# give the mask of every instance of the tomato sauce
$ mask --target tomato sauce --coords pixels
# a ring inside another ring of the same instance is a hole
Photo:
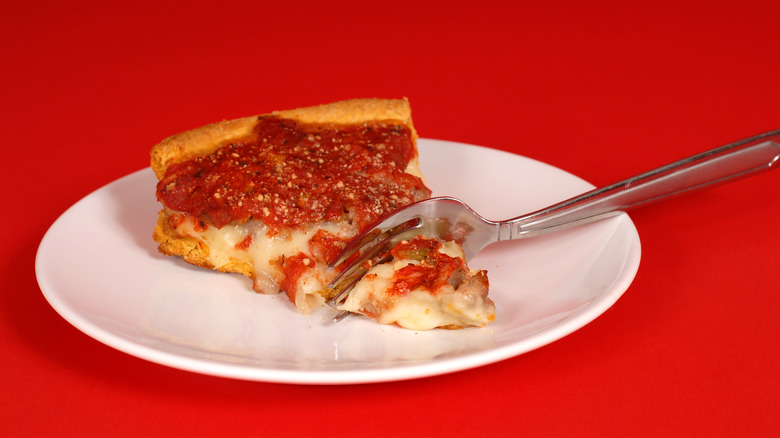
[[[329,262],[337,257],[340,252],[346,247],[348,241],[324,230],[320,229],[315,234],[308,242],[310,251],[313,257],[318,260],[325,262]]]
[[[393,276],[393,287],[389,289],[388,293],[400,295],[406,295],[418,287],[422,287],[435,293],[442,286],[447,283],[453,272],[465,265],[461,258],[451,257],[438,251],[443,245],[437,240],[417,236],[411,240],[400,242],[394,246],[390,252],[395,259],[411,259],[420,261],[420,264],[410,264],[396,271]]]
[[[292,302],[296,302],[295,298],[298,292],[297,288],[300,279],[306,271],[313,268],[315,262],[307,255],[302,253],[298,253],[289,257],[281,257],[277,262],[284,273],[284,279],[280,285],[281,288]]]
[[[337,221],[347,219],[363,228],[388,212],[431,195],[420,178],[403,172],[415,154],[411,131],[406,126],[387,123],[344,125],[315,125],[301,124],[291,120],[268,116],[259,118],[253,134],[250,138],[225,145],[210,155],[171,165],[157,187],[157,198],[170,209],[187,213],[218,228],[230,223],[242,223],[254,218],[261,220],[268,226],[270,234],[324,220]]]

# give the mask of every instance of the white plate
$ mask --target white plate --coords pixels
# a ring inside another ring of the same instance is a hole
[[[312,384],[341,384],[401,380],[453,372],[503,360],[553,342],[589,323],[612,305],[629,286],[639,266],[640,246],[636,228],[626,215],[541,237],[493,245],[477,256],[470,265],[489,270],[490,295],[497,304],[497,320],[483,329],[418,332],[377,324],[355,316],[334,325],[330,320],[334,312],[327,308],[308,316],[298,315],[284,297],[254,294],[246,277],[203,270],[159,254],[150,236],[159,207],[154,197],[155,177],[149,168],[113,182],[82,199],[63,214],[44,236],[37,255],[36,270],[40,287],[51,306],[80,331],[114,348],[153,362],[198,373],[249,380]],[[507,219],[592,189],[591,184],[561,170],[524,157],[490,149],[450,142],[423,139],[419,140],[422,168],[435,195],[457,196],[491,219]]]

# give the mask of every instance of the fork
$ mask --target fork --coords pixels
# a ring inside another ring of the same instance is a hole
[[[390,261],[389,249],[398,242],[419,235],[445,240],[454,240],[462,246],[467,261],[487,246],[498,241],[526,238],[609,218],[631,210],[694,191],[725,183],[773,169],[780,158],[780,130],[775,130],[703,152],[607,186],[593,190],[534,212],[503,221],[488,220],[456,197],[436,197],[416,202],[386,215],[354,238],[328,265],[332,268],[349,260],[350,262],[329,285],[333,292],[328,304],[335,308],[343,301],[372,264]],[[337,323],[351,312],[341,311],[333,318]]]

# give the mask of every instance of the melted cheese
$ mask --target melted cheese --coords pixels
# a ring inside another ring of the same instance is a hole
[[[318,230],[322,229],[336,236],[348,238],[355,234],[354,228],[347,223],[324,222],[303,230],[298,230],[280,235],[269,236],[265,225],[258,221],[251,221],[238,225],[227,225],[220,228],[210,227],[203,231],[197,230],[193,222],[188,220],[177,227],[177,233],[198,239],[209,247],[208,258],[217,270],[229,270],[224,268],[236,264],[245,264],[252,267],[254,282],[254,289],[258,292],[266,294],[279,294],[284,275],[276,262],[283,256],[288,257],[299,253],[310,254],[309,242]],[[317,262],[304,272],[297,283],[297,292],[294,304],[304,315],[322,306],[325,300],[320,293],[336,274],[323,262]],[[253,238],[251,244],[243,250],[236,247],[249,236]]]
[[[471,271],[464,275],[466,279],[455,286],[448,284],[434,291],[419,287],[403,295],[393,291],[395,272],[408,265],[421,263],[410,259],[397,259],[373,266],[356,285],[339,309],[362,314],[382,324],[393,324],[413,330],[427,330],[439,327],[456,328],[472,326],[482,327],[496,317],[494,303],[487,297],[487,282],[478,278],[481,271]],[[310,255],[309,242],[319,229],[347,239],[355,234],[355,229],[347,223],[324,222],[309,228],[280,235],[268,236],[267,227],[257,220],[238,225],[228,225],[221,228],[209,227],[205,230],[196,229],[194,222],[187,220],[175,229],[180,234],[198,239],[209,247],[209,260],[217,270],[229,270],[229,266],[244,264],[252,267],[255,291],[267,294],[279,293],[284,274],[278,264],[278,259],[301,253]],[[313,264],[297,279],[293,305],[305,315],[326,303],[322,293],[336,274],[322,261],[312,259]],[[451,257],[465,258],[462,249],[455,242],[445,242],[438,251]],[[244,250],[236,247],[250,235],[253,240]]]

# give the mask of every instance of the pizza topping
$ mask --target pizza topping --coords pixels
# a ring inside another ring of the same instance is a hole
[[[463,258],[453,257],[439,251],[443,244],[436,240],[417,236],[409,241],[403,241],[394,246],[391,253],[395,259],[403,259],[419,261],[419,264],[411,263],[395,272],[393,276],[393,286],[388,292],[393,294],[406,295],[413,290],[422,287],[435,294],[443,285],[448,284],[452,274],[464,265]]]
[[[308,256],[302,253],[288,257],[281,256],[278,262],[284,274],[284,280],[281,285],[282,290],[286,292],[291,301],[296,302],[296,296],[299,292],[298,288],[301,278],[305,272],[313,267],[313,262]]]
[[[253,241],[253,236],[249,233],[244,239],[234,245],[236,249],[245,250],[250,247]]]
[[[325,220],[335,221],[347,219],[363,228],[388,212],[431,195],[420,178],[404,171],[415,155],[412,133],[407,126],[388,123],[376,123],[353,125],[307,125],[271,116],[259,118],[253,137],[223,146],[212,154],[171,165],[157,187],[157,198],[170,209],[188,213],[219,228],[230,223],[242,223],[255,218],[263,221],[271,234]]]
[[[346,247],[348,240],[335,235],[323,229],[319,229],[309,241],[308,243],[311,254],[318,260],[326,263],[336,258],[337,255]]]

